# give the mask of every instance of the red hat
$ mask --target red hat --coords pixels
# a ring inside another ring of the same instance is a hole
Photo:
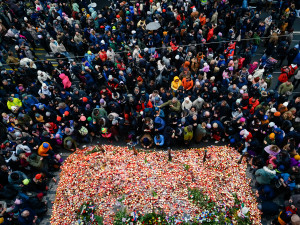
[[[35,178],[36,180],[40,180],[42,177],[42,175],[40,174],[36,174]]]
[[[102,29],[106,28],[102,25],[99,27]]]
[[[88,102],[88,98],[87,97],[83,97],[82,100],[84,102]]]
[[[57,116],[56,120],[59,121],[61,121],[62,117],[58,116]]]
[[[164,12],[166,12],[166,9],[161,10]]]
[[[40,201],[43,197],[43,193],[38,193],[37,196],[37,197]]]
[[[120,18],[120,15],[116,15],[117,18]]]
[[[69,111],[65,111],[64,114],[66,116],[68,116],[70,114]]]

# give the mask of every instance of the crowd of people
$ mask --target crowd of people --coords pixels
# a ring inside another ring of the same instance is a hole
[[[50,181],[56,182],[52,172],[59,169],[62,160],[60,153],[63,148],[74,152],[78,145],[105,140],[112,142],[125,141],[132,145],[140,144],[144,148],[174,148],[202,142],[231,144],[248,160],[255,178],[256,193],[263,214],[276,215],[273,224],[299,224],[300,170],[299,142],[300,138],[300,95],[294,92],[300,84],[300,61],[299,44],[293,45],[293,25],[300,12],[300,2],[283,0],[262,2],[258,1],[255,8],[249,7],[247,1],[225,0],[186,0],[161,1],[151,0],[128,2],[115,1],[100,11],[85,1],[58,1],[46,0],[24,1],[7,0],[0,3],[0,61],[1,65],[0,106],[1,113],[0,198],[0,224],[14,224],[27,225],[36,224],[48,208],[43,200]],[[56,67],[51,60],[43,60],[35,52],[35,48],[43,48],[47,57],[53,56],[57,61]],[[282,208],[271,200],[283,192],[287,206]],[[257,50],[264,48],[264,53],[258,62],[254,60]],[[281,74],[275,79],[273,74],[275,67],[280,68]]]

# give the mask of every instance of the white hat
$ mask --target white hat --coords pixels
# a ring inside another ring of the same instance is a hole
[[[271,112],[274,113],[277,111],[276,108],[271,108]]]
[[[111,75],[109,75],[108,80],[113,80],[113,76]]]
[[[19,46],[17,45],[15,45],[15,49],[18,50],[19,48]]]
[[[289,103],[288,102],[284,102],[283,105],[283,106],[287,107]]]
[[[144,48],[144,52],[148,52],[150,50],[148,48]]]
[[[137,32],[134,30],[132,30],[131,33],[134,34]]]
[[[175,58],[177,60],[179,60],[180,56],[178,55],[176,55]]]
[[[105,41],[103,40],[101,40],[101,44],[105,44]]]
[[[11,106],[11,110],[14,111],[18,108],[15,106]]]
[[[275,125],[275,123],[274,122],[270,122],[269,125],[269,127],[274,127]]]

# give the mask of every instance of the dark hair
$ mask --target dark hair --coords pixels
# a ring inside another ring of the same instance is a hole
[[[12,173],[11,175],[11,179],[15,181],[19,179],[19,174],[15,173]]]

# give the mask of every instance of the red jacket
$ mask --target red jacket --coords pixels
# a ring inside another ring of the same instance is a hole
[[[259,104],[258,98],[257,100],[256,98],[255,102],[252,102],[253,97],[252,96],[249,100],[249,104],[252,105],[251,110],[250,108],[250,113],[253,114],[254,114],[255,109]]]
[[[285,72],[283,72],[283,74],[282,72],[278,78],[279,81],[283,83],[286,83],[284,82],[288,81],[288,74]]]

